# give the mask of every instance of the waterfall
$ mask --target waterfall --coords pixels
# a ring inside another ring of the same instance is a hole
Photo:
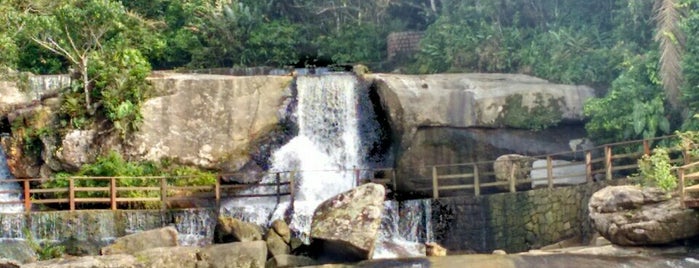
[[[384,202],[384,216],[382,220],[379,236],[375,244],[375,249],[372,259],[419,257],[425,255],[425,248],[424,243],[429,242],[434,242],[431,221],[431,200],[425,199],[423,200],[408,200],[400,202],[391,200]]]
[[[1,146],[0,149],[0,213],[21,213],[23,209],[22,205],[18,204],[1,204],[4,202],[15,202],[21,200],[19,192],[21,190],[18,184],[13,182],[4,182],[4,180],[9,179],[13,179],[13,177],[9,170],[6,160],[6,156]],[[18,191],[15,193],[5,193],[2,191]]]
[[[296,82],[297,92],[297,108],[291,117],[298,125],[298,135],[272,154],[270,173],[295,170],[301,171],[295,174],[295,193],[294,200],[284,197],[278,205],[276,198],[236,199],[228,200],[222,203],[221,213],[233,216],[262,225],[278,218],[290,217],[290,228],[302,234],[309,234],[313,211],[323,201],[356,186],[354,168],[364,168],[368,163],[370,147],[377,145],[380,133],[379,125],[373,112],[368,91],[354,75],[336,73],[332,74],[298,76]],[[274,175],[263,178],[262,183],[275,183]]]

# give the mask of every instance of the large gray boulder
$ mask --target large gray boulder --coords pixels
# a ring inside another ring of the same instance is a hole
[[[162,228],[140,232],[117,238],[112,244],[101,249],[102,255],[123,254],[131,254],[148,249],[162,247],[174,247],[178,246],[178,231],[173,227],[166,227]]]
[[[678,198],[674,198],[658,189],[654,188],[641,188],[637,186],[608,186],[593,194],[589,203],[589,211],[594,227],[601,235],[614,244],[626,246],[657,245],[665,244],[699,235],[699,214],[691,209],[682,209]]]
[[[199,257],[203,262],[207,262],[210,268],[242,268],[265,267],[267,254],[267,249],[264,241],[254,241],[250,242],[239,242],[213,245],[200,250]]]
[[[256,150],[250,146],[258,139],[277,129],[285,111],[286,100],[292,96],[288,87],[292,81],[292,76],[258,76],[242,77],[218,75],[155,73],[149,79],[155,89],[156,97],[147,100],[142,106],[143,122],[127,149],[126,154],[145,160],[157,160],[164,158],[177,159],[185,164],[190,164],[205,168],[224,168],[236,171],[248,162],[250,152]]]
[[[410,75],[375,74],[366,76],[373,82],[387,121],[390,126],[396,151],[397,174],[404,179],[399,181],[398,186],[400,192],[429,192],[432,171],[418,167],[448,163],[461,163],[479,161],[491,161],[504,154],[539,155],[569,151],[569,140],[584,137],[582,109],[586,100],[594,97],[594,89],[584,86],[555,84],[538,78],[516,74],[460,74]],[[453,183],[469,183],[466,181],[456,181]]]
[[[319,248],[323,258],[340,261],[354,261],[370,259],[373,253],[383,213],[385,194],[385,188],[380,184],[368,183],[338,195],[320,204],[314,213],[311,228],[312,248]]]

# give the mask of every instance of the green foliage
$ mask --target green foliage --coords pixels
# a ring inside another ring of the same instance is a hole
[[[677,186],[677,178],[675,177],[670,158],[667,149],[663,148],[655,148],[651,155],[644,155],[638,162],[640,177],[638,181],[642,186],[649,187],[657,187],[667,192],[674,191]]]
[[[321,35],[315,41],[319,51],[317,56],[331,58],[333,62],[340,63],[357,63],[362,62],[366,63],[379,62],[384,56],[382,50],[372,49],[367,48],[385,47],[385,39],[381,34],[376,25],[370,24],[362,24],[360,25],[345,25],[339,29],[339,31],[334,32],[329,35]]]
[[[662,134],[670,133],[671,127],[664,106],[664,96],[657,73],[657,57],[653,55],[633,57],[625,62],[626,70],[612,83],[612,87],[605,97],[590,100],[585,104],[584,113],[589,119],[585,127],[590,138],[599,144],[623,140],[652,138]]]
[[[142,162],[132,162],[124,160],[121,155],[116,152],[112,151],[105,155],[100,157],[93,163],[82,166],[78,172],[73,174],[67,173],[59,173],[54,180],[48,181],[41,185],[46,188],[64,188],[69,186],[70,177],[90,176],[88,177],[121,177],[116,180],[117,187],[158,187],[161,183],[159,179],[139,178],[137,177],[145,177],[162,176],[166,177],[169,184],[176,186],[197,186],[212,185],[216,183],[217,174],[191,167],[177,165],[173,164],[169,161],[158,163],[148,161]],[[74,187],[109,187],[109,180],[89,179],[74,178]],[[155,191],[145,191],[136,190],[132,191],[119,191],[119,197],[158,197],[160,193]],[[76,192],[76,197],[108,197],[108,192],[97,191],[82,192]],[[130,204],[138,207],[149,204],[140,204]]]
[[[555,125],[561,121],[563,115],[561,108],[564,103],[562,99],[555,99],[551,97],[545,98],[541,93],[534,96],[534,102],[532,107],[523,104],[523,95],[516,94],[508,97],[501,116],[502,123],[509,127],[521,128],[535,130],[542,130]]]
[[[46,260],[63,257],[65,251],[65,247],[60,245],[56,245],[48,243],[44,243],[43,245],[36,241],[30,230],[25,227],[22,231],[25,238],[26,243],[36,252],[39,260]]]

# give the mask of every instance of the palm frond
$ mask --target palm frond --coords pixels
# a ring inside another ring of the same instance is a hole
[[[681,19],[681,14],[677,4],[678,0],[657,0],[654,9],[656,25],[656,32],[654,39],[659,43],[660,61],[660,76],[669,102],[676,110],[679,106],[680,93],[679,89],[682,79],[681,61],[685,39],[684,34],[679,27],[679,23]]]

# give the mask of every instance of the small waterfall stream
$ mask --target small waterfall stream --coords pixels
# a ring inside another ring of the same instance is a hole
[[[12,183],[2,182],[4,180],[13,178],[6,161],[6,156],[4,150],[0,146],[0,192],[4,191],[13,190],[20,190],[20,186],[16,183]],[[0,213],[21,213],[23,209],[22,205],[18,204],[0,204]],[[0,202],[6,202],[17,201],[21,200],[19,194],[13,193],[0,193]]]

